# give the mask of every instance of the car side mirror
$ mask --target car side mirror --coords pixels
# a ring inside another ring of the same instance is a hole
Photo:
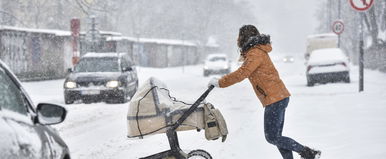
[[[129,66],[124,68],[123,69],[124,72],[129,71],[133,71],[133,68]]]
[[[67,112],[67,110],[63,107],[58,105],[45,103],[39,103],[37,106],[37,122],[44,125],[48,125],[57,124],[63,122],[66,116]]]
[[[72,68],[68,68],[67,71],[67,73],[72,73],[73,72]]]

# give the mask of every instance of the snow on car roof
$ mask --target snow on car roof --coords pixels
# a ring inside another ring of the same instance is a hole
[[[328,48],[326,49],[319,49],[315,50],[312,52],[308,62],[308,64],[313,64],[313,65],[329,63],[341,62],[345,62],[347,61],[347,57],[341,49],[337,48]]]
[[[321,38],[338,38],[338,36],[334,33],[324,33],[320,34],[315,34],[307,36],[308,39]]]
[[[82,56],[84,58],[96,58],[111,57],[119,57],[117,56],[125,53],[108,52],[100,53],[93,52],[89,52]]]
[[[227,58],[227,55],[225,54],[218,53],[214,54],[210,54],[207,56],[207,60],[208,59],[215,57],[223,57]]]

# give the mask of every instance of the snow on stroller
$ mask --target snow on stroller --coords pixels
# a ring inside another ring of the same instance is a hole
[[[205,137],[209,140],[215,140],[222,136],[222,141],[224,142],[228,133],[225,121],[219,110],[214,108],[212,104],[203,102],[209,92],[215,87],[211,86],[191,105],[177,100],[169,95],[169,91],[164,83],[154,78],[151,78],[144,83],[133,97],[130,104],[127,118],[128,124],[128,137],[133,138],[137,137],[142,138],[147,135],[163,133],[166,133],[169,143],[171,149],[166,151],[142,158],[140,159],[182,159],[193,158],[212,159],[211,155],[207,152],[203,150],[193,150],[187,154],[180,149],[177,135],[177,131],[196,130],[205,130]]]

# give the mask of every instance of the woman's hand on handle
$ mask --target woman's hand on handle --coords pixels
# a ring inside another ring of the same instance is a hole
[[[219,87],[219,79],[220,78],[214,77],[209,81],[208,86],[208,87],[212,86],[217,87]]]

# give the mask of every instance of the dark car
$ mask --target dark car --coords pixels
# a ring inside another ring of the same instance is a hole
[[[293,58],[295,57],[291,56],[288,55],[283,57],[283,62],[286,63],[293,63],[295,59]]]
[[[125,103],[128,97],[132,97],[135,93],[138,87],[138,83],[137,72],[134,64],[127,53],[88,53],[81,57],[78,63],[67,77],[64,83],[64,98],[66,104],[71,104],[77,100],[81,100],[86,103],[101,101],[121,103]]]
[[[66,113],[66,109],[58,105],[43,103],[38,104],[36,109],[27,94],[22,87],[17,79],[0,60],[0,158],[3,159],[19,158],[38,159],[52,158],[59,159],[69,159],[70,157],[68,147],[55,130],[48,125],[60,123],[65,119]]]

